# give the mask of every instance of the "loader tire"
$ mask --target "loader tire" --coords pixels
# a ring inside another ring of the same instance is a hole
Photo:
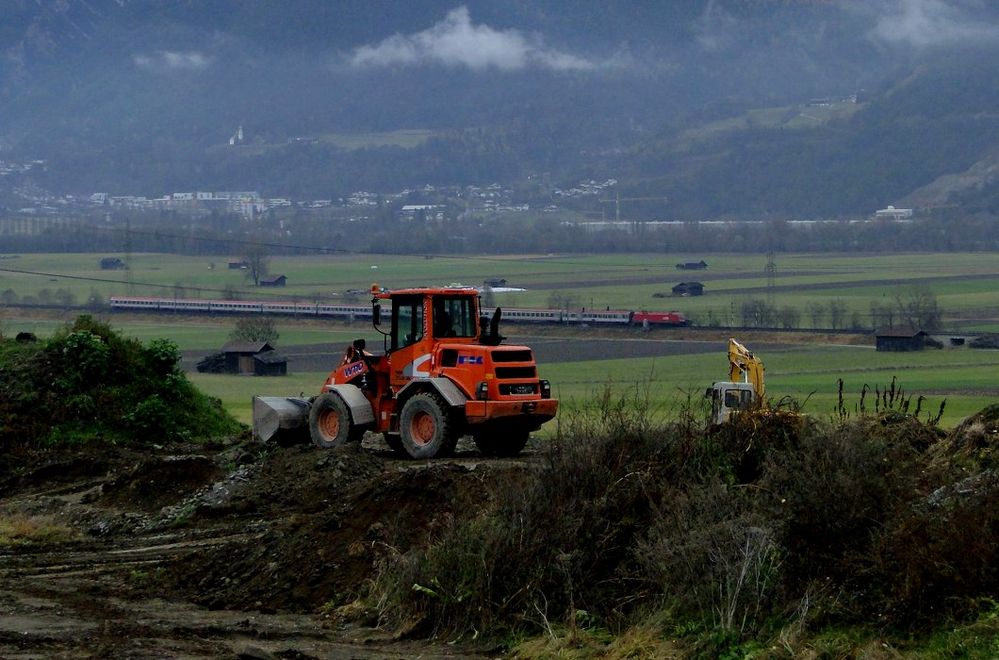
[[[349,441],[359,440],[363,435],[364,429],[358,427],[353,423],[349,409],[345,402],[336,393],[328,392],[321,395],[313,402],[309,416],[309,425],[312,442],[319,448],[330,449],[339,447]]]
[[[481,454],[485,456],[508,457],[514,457],[519,455],[527,444],[530,433],[525,430],[518,430],[502,431],[492,430],[487,432],[473,433],[473,439]]]
[[[400,418],[400,440],[406,454],[415,459],[424,459],[452,454],[458,439],[456,431],[457,424],[452,420],[449,408],[439,397],[428,393],[415,394],[404,406]]]

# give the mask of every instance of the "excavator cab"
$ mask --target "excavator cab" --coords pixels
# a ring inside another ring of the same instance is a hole
[[[744,346],[730,337],[728,347],[730,381],[715,382],[704,395],[712,400],[712,423],[717,424],[725,424],[734,413],[759,407],[763,405],[765,391],[764,376],[765,370],[762,360],[754,355]]]
[[[724,424],[736,412],[752,409],[759,404],[752,384],[744,382],[718,382],[706,391],[706,397],[711,398],[712,410],[712,419],[715,424]]]

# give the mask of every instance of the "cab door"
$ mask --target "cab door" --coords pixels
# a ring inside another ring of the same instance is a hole
[[[430,311],[425,296],[400,296],[392,298],[392,317],[389,354],[390,382],[393,391],[397,391],[415,377],[429,377],[430,362],[433,344],[429,327]]]

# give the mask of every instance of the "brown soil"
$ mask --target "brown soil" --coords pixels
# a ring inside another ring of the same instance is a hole
[[[537,460],[530,450],[517,460],[481,459],[466,439],[453,459],[418,462],[397,459],[377,436],[369,435],[363,443],[327,452],[304,445],[266,448],[250,443],[210,446],[174,446],[145,451],[102,445],[4,455],[0,469],[0,657],[319,657],[386,658],[487,657],[490,651],[465,644],[408,640],[376,627],[378,614],[356,606],[380,557],[425,543],[457,512],[482,507],[498,481],[522,474]],[[3,523],[26,520],[59,534],[36,533],[4,540]]]

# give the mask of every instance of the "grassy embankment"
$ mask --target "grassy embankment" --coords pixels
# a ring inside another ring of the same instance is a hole
[[[900,412],[901,399],[889,398],[889,412],[821,421],[778,415],[739,420],[715,432],[706,431],[689,408],[676,417],[661,417],[642,400],[609,397],[589,415],[573,415],[534,471],[484,492],[481,504],[442,523],[426,548],[385,554],[365,603],[386,624],[405,632],[449,638],[484,635],[499,639],[516,657],[609,658],[712,657],[995,657],[999,650],[999,610],[993,598],[999,585],[999,515],[995,455],[999,406],[992,406],[950,435]]]

